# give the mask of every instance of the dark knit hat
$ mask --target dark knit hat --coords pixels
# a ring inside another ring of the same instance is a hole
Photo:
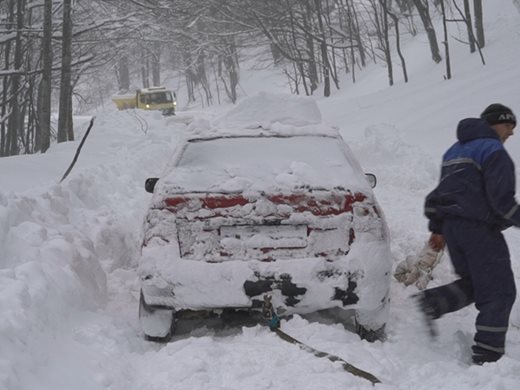
[[[483,119],[487,121],[487,123],[491,125],[503,123],[510,123],[516,126],[516,118],[514,114],[511,109],[499,103],[495,103],[490,105],[484,110],[480,116]]]

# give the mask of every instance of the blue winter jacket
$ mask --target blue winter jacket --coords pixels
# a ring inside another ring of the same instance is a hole
[[[468,118],[459,122],[457,129],[458,142],[449,148],[443,157],[441,176],[438,186],[426,197],[425,208],[425,214],[429,220],[429,230],[435,233],[442,233],[442,222],[447,218],[464,218],[483,222],[492,228],[503,229],[513,225],[520,226],[520,211],[519,206],[515,199],[515,169],[514,164],[496,133],[484,120],[475,118]]]

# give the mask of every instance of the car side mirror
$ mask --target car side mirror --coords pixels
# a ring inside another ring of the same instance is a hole
[[[145,188],[146,192],[151,193],[153,193],[156,184],[159,179],[160,178],[147,178],[145,182]]]
[[[377,179],[375,175],[371,173],[365,173],[365,176],[367,180],[371,187],[371,188],[375,188],[377,183]]]

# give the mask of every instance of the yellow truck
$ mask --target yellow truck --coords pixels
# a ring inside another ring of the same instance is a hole
[[[163,115],[175,115],[176,101],[176,97],[175,93],[163,87],[151,87],[149,88],[138,89],[135,94],[118,94],[113,96],[112,100],[116,105],[119,110],[131,109],[156,110],[162,111]]]

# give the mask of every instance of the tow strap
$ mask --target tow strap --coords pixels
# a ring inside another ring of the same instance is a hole
[[[272,304],[270,295],[264,295],[264,299],[262,311],[262,315],[267,321],[267,325],[269,326],[270,330],[277,334],[281,339],[295,345],[319,358],[326,358],[332,362],[340,362],[344,370],[354,375],[370,381],[374,385],[381,382],[379,379],[370,373],[362,370],[354,366],[338,356],[323,352],[311,347],[287,334],[280,329],[280,319],[275,312]]]

